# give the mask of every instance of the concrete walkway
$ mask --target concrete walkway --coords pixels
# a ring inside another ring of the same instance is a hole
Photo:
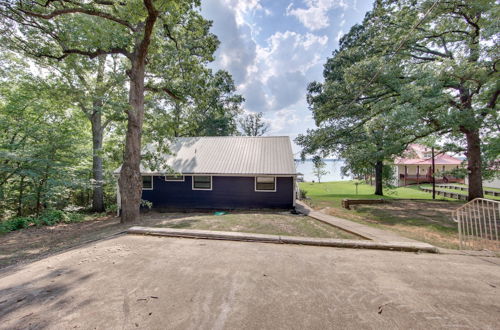
[[[382,242],[406,242],[417,243],[418,241],[404,237],[392,232],[383,230],[348,220],[325,214],[314,210],[304,203],[300,201],[296,201],[296,210],[299,212],[323,222],[339,228],[343,230],[373,241]]]

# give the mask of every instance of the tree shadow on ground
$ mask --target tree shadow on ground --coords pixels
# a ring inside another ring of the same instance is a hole
[[[94,274],[78,274],[75,270],[68,268],[59,268],[51,271],[45,275],[22,283],[15,286],[0,290],[0,324],[11,329],[31,329],[50,328],[50,324],[54,316],[48,311],[57,310],[72,303],[71,297],[69,293],[71,289],[90,279]],[[84,300],[71,308],[78,309],[92,302],[89,300]],[[29,312],[34,308],[38,308],[42,305],[47,312],[41,313]]]
[[[393,201],[385,204],[368,206],[362,205],[356,206],[355,209],[357,212],[367,216],[374,220],[378,223],[391,226],[397,225],[401,225],[430,228],[445,233],[456,233],[458,229],[456,224],[453,220],[451,214],[451,208],[443,206],[436,202],[405,202]]]

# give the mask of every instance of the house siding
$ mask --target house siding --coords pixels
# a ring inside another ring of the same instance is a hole
[[[265,208],[276,209],[289,209],[293,208],[293,177],[277,177],[276,188],[276,192],[255,192],[254,177],[226,176],[212,176],[212,190],[192,190],[192,176],[185,176],[185,181],[181,182],[166,182],[163,176],[153,176],[153,190],[142,190],[142,199],[152,202],[153,208],[158,209],[261,209]]]

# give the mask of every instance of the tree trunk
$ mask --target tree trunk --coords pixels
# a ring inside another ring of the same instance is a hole
[[[383,161],[377,161],[375,167],[375,195],[383,196],[383,183],[382,179],[383,173]]]
[[[92,195],[92,212],[103,212],[104,210],[103,175],[103,164],[102,155],[103,137],[102,114],[99,108],[96,112],[97,102],[94,102],[94,111],[91,117],[93,148],[93,161],[92,166],[93,170]]]
[[[142,177],[140,172],[141,152],[141,138],[144,113],[145,71],[146,59],[153,29],[159,13],[153,6],[152,0],[143,0],[148,12],[144,27],[144,34],[142,39],[138,39],[133,53],[129,57],[131,64],[131,68],[129,71],[130,82],[129,93],[129,108],[127,112],[128,119],[124,155],[124,159],[120,173],[119,184],[121,203],[121,223],[134,222],[139,219],[139,215],[142,190]]]
[[[22,216],[23,212],[22,211],[23,207],[24,183],[25,176],[21,176],[20,182],[19,185],[19,190],[18,203],[17,212],[17,216]]]
[[[36,212],[35,210],[36,217],[39,217],[41,212],[41,207],[42,207],[41,203],[42,199],[42,193],[43,187],[45,183],[46,178],[45,177],[39,181],[36,192]]]
[[[465,132],[467,143],[467,152],[466,152],[468,164],[467,168],[468,172],[468,199],[469,201],[476,198],[483,198],[484,196],[483,192],[482,179],[481,152],[479,130],[475,129],[473,130],[465,130],[464,134]]]
[[[121,222],[124,223],[136,221],[139,217],[139,213],[142,190],[142,177],[140,172],[141,150],[141,137],[144,114],[144,86],[145,66],[144,59],[140,59],[135,56],[130,73],[130,78],[129,101],[130,107],[127,113],[128,119],[124,155],[124,159],[120,174],[119,185],[121,200]]]
[[[90,118],[92,130],[93,152],[93,162],[92,166],[93,170],[92,179],[93,179],[92,186],[92,210],[95,212],[102,212],[106,209],[104,208],[103,177],[103,163],[102,156],[103,136],[104,128],[102,123],[103,105],[103,94],[101,86],[104,80],[104,73],[106,60],[106,56],[104,55],[98,57],[98,65],[96,83],[92,105],[92,111]]]

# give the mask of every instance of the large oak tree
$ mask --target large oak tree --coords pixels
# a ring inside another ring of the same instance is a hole
[[[170,88],[169,77],[163,73],[161,64],[165,61],[176,60],[178,66],[189,70],[190,64],[210,61],[218,43],[216,37],[209,32],[210,22],[203,19],[199,11],[199,1],[193,0],[180,1],[164,0],[135,0],[127,1],[75,0],[45,1],[18,0],[18,1],[0,1],[0,11],[3,39],[13,47],[33,56],[46,57],[61,60],[73,55],[95,58],[102,55],[117,54],[125,58],[128,64],[127,72],[129,89],[128,98],[129,105],[125,110],[127,117],[127,128],[125,141],[124,160],[120,173],[119,184],[121,194],[122,222],[135,221],[139,215],[142,181],[140,172],[142,127],[144,119],[145,90],[164,92],[174,98],[182,98]]]

